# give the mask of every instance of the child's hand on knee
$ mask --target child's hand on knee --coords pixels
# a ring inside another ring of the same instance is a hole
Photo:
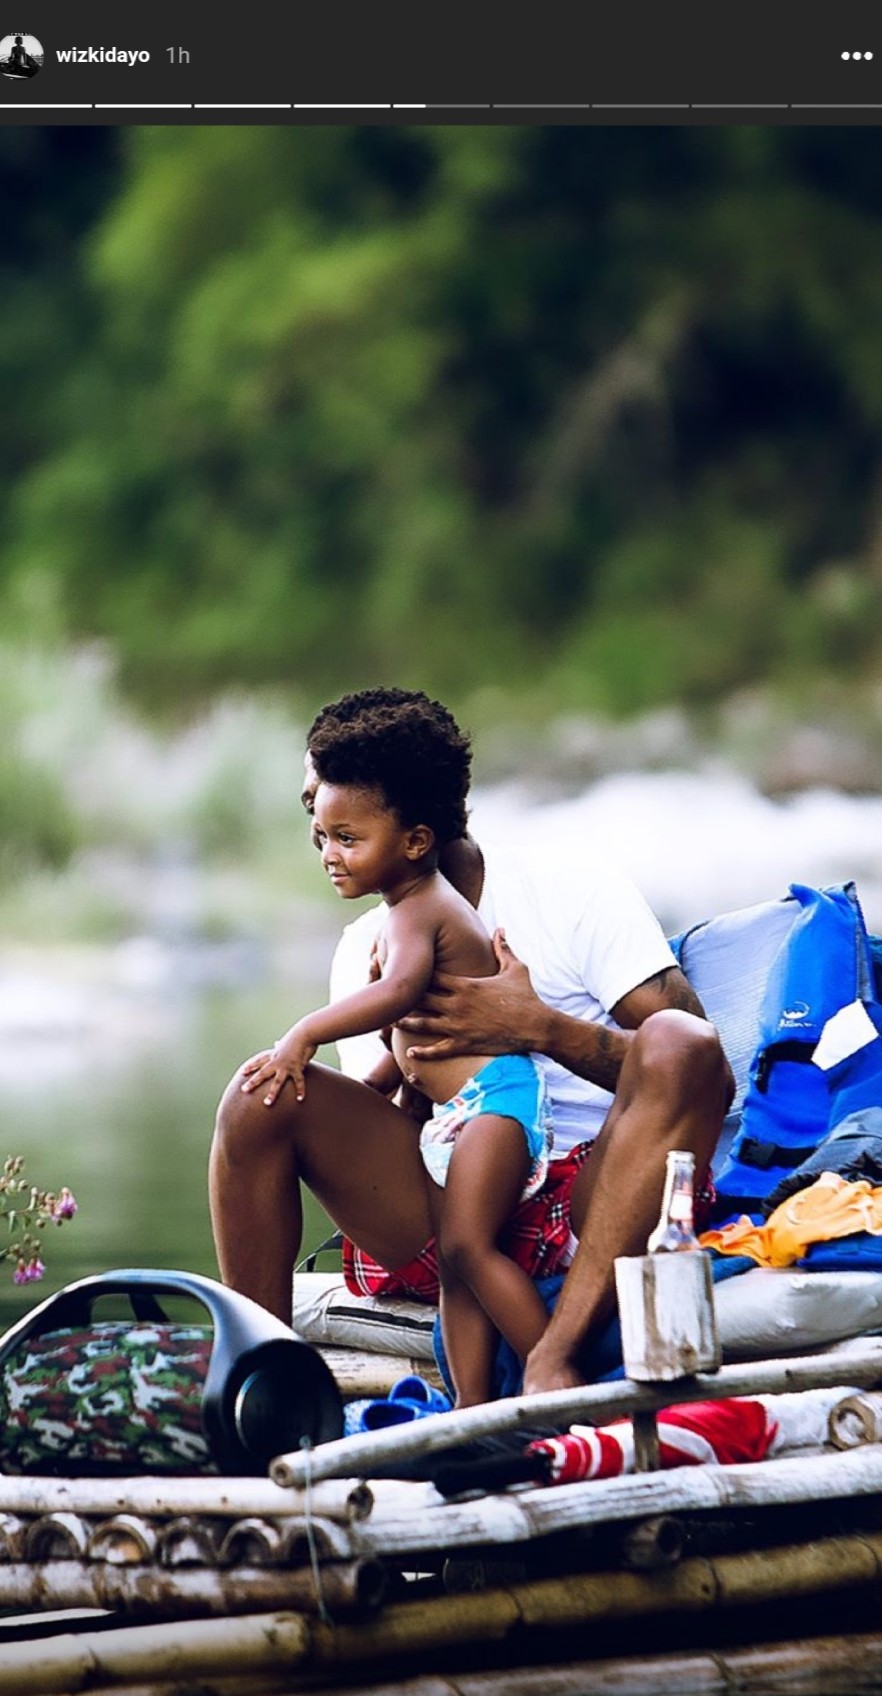
[[[268,1086],[262,1103],[269,1108],[273,1105],[287,1082],[293,1082],[297,1102],[305,1100],[306,1088],[305,1073],[306,1067],[315,1054],[318,1046],[302,1025],[296,1025],[269,1051],[262,1051],[245,1062],[242,1068],[243,1080],[241,1087],[242,1093],[251,1093],[264,1085]]]

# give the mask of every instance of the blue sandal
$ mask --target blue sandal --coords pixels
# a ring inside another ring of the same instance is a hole
[[[432,1414],[451,1411],[452,1404],[449,1398],[416,1375],[408,1375],[395,1383],[386,1398],[349,1403],[345,1410],[345,1434],[376,1430],[411,1422]]]

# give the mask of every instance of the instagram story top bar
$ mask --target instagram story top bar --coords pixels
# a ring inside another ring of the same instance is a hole
[[[555,0],[517,15],[500,5],[429,7],[390,0],[292,11],[257,0],[232,23],[166,2],[120,8],[89,0],[73,9],[50,0],[35,0],[4,16],[0,0],[0,121],[54,109],[119,113],[122,122],[166,110],[183,114],[225,111],[349,121],[350,114],[402,122],[449,112],[524,122],[609,113],[773,112],[817,109],[870,111],[882,105],[882,26],[875,7],[845,3],[818,21],[790,0],[762,6],[751,0],[725,13],[690,1],[665,8],[628,0],[602,11]]]

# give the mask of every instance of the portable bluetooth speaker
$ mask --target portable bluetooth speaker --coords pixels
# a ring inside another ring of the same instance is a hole
[[[263,1474],[274,1455],[343,1435],[343,1404],[336,1382],[321,1355],[255,1302],[206,1277],[179,1271],[128,1269],[91,1276],[65,1287],[11,1328],[0,1341],[0,1471],[80,1476],[146,1472]],[[210,1323],[189,1324],[169,1319],[158,1297],[193,1297],[207,1312]],[[95,1321],[92,1310],[99,1297],[127,1297],[132,1319]]]

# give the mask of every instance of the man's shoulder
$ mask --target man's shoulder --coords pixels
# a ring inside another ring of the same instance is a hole
[[[653,946],[664,936],[658,919],[636,882],[607,856],[575,835],[565,837],[553,832],[545,844],[533,839],[503,851],[495,846],[485,853],[485,882],[488,908],[495,914],[495,922],[508,925],[510,913],[530,914],[529,922],[555,937],[567,952],[579,940],[620,951],[625,938],[632,937],[640,947],[650,940]]]
[[[336,1000],[367,983],[372,947],[387,911],[384,903],[380,902],[360,914],[346,925],[335,947],[330,970],[330,992],[332,1000]]]
[[[537,900],[558,907],[581,907],[598,899],[610,888],[626,881],[612,862],[586,845],[574,834],[565,839],[555,836],[549,840],[523,840],[504,846],[492,842],[482,847],[485,861],[485,877],[488,885],[501,889],[519,886]]]
[[[354,956],[369,952],[387,913],[385,903],[379,902],[346,924],[337,942],[334,957],[339,959],[350,955]]]
[[[377,932],[387,912],[384,902],[377,902],[374,906],[370,907],[346,924],[341,935],[341,941],[347,938],[353,939],[372,936]]]

